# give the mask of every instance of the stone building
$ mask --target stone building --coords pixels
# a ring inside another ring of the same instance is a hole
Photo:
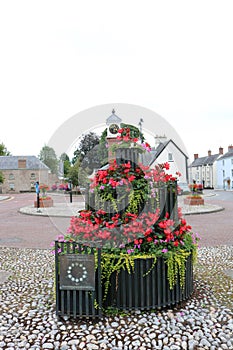
[[[46,184],[50,186],[58,180],[57,176],[53,175],[48,167],[35,156],[0,156],[0,170],[3,174],[4,178],[4,182],[0,186],[0,193],[14,193],[27,192],[34,191],[34,185],[36,181]]]

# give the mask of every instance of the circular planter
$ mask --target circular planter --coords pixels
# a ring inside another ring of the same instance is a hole
[[[196,198],[188,197],[184,199],[184,204],[189,205],[204,205],[204,199],[202,198]]]
[[[183,301],[189,298],[193,292],[193,271],[192,256],[190,255],[186,262],[186,268],[185,283],[183,287],[180,286],[180,280],[179,275],[176,283],[172,289],[170,289],[168,278],[168,271],[167,266],[163,258],[158,258],[154,267],[153,265],[154,261],[153,259],[135,259],[135,268],[134,273],[130,273],[126,270],[122,270],[111,275],[109,288],[106,299],[104,302],[104,307],[115,307],[124,310],[144,310],[144,309],[148,310],[165,307],[178,304]]]
[[[51,199],[44,199],[40,198],[39,202],[40,208],[45,208],[54,206],[53,205],[53,199],[49,198]],[[37,201],[34,201],[34,207],[38,208],[37,207]]]

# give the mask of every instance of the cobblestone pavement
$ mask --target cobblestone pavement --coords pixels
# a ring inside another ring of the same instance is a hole
[[[201,236],[201,247],[198,253],[198,263],[195,268],[195,292],[191,298],[177,308],[158,310],[129,312],[119,315],[106,315],[100,320],[92,320],[65,318],[58,319],[55,313],[54,284],[54,258],[47,248],[52,240],[60,233],[64,233],[69,224],[69,217],[52,217],[37,215],[25,215],[19,212],[19,208],[31,206],[34,199],[33,194],[22,194],[8,200],[0,201],[0,337],[0,350],[46,349],[69,350],[82,349],[145,350],[150,349],[177,350],[181,349],[192,350],[208,349],[213,350],[233,350],[233,281],[232,277],[233,265],[233,203],[229,201],[224,202],[218,197],[205,198],[207,206],[224,206],[225,210],[207,214],[186,215],[186,219]],[[66,198],[60,196],[54,199],[58,207],[66,205],[67,210],[72,211],[75,206],[82,206],[82,198],[73,198],[80,203],[70,205]]]

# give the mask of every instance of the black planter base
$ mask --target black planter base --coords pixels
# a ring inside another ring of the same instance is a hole
[[[186,262],[185,281],[183,288],[180,285],[180,279],[179,275],[173,289],[169,289],[168,270],[164,259],[160,258],[154,264],[154,259],[135,259],[134,264],[135,265],[134,272],[130,273],[126,270],[121,270],[112,274],[110,278],[110,284],[106,293],[105,288],[105,283],[101,279],[101,249],[97,249],[98,257],[98,263],[94,278],[93,285],[87,287],[78,283],[73,287],[74,282],[70,281],[68,286],[64,286],[62,275],[62,270],[66,271],[67,267],[62,266],[65,260],[60,257],[68,255],[71,266],[75,266],[76,262],[69,256],[77,256],[77,248],[84,262],[89,260],[89,256],[94,254],[94,250],[76,243],[58,243],[56,240],[55,247],[56,294],[56,313],[58,316],[83,317],[102,317],[104,309],[109,307],[127,311],[138,310],[151,310],[174,306],[189,298],[193,292],[193,270],[192,255],[189,256]],[[94,272],[88,271],[86,277]],[[86,251],[83,256],[83,249]]]
[[[154,260],[152,259],[135,259],[135,272],[130,274],[125,270],[123,270],[119,273],[114,273],[111,277],[111,284],[108,291],[107,296],[104,302],[104,307],[115,307],[121,310],[148,310],[161,308],[176,305],[189,298],[193,292],[193,273],[192,258],[191,256],[187,259],[186,266],[186,274],[184,287],[180,287],[180,281],[179,276],[173,289],[170,289],[168,279],[167,266],[162,258],[158,258],[155,265],[151,270]]]

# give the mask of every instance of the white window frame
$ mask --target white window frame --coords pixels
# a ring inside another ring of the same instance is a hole
[[[168,162],[173,162],[174,161],[173,156],[173,154],[172,153],[168,153]]]

